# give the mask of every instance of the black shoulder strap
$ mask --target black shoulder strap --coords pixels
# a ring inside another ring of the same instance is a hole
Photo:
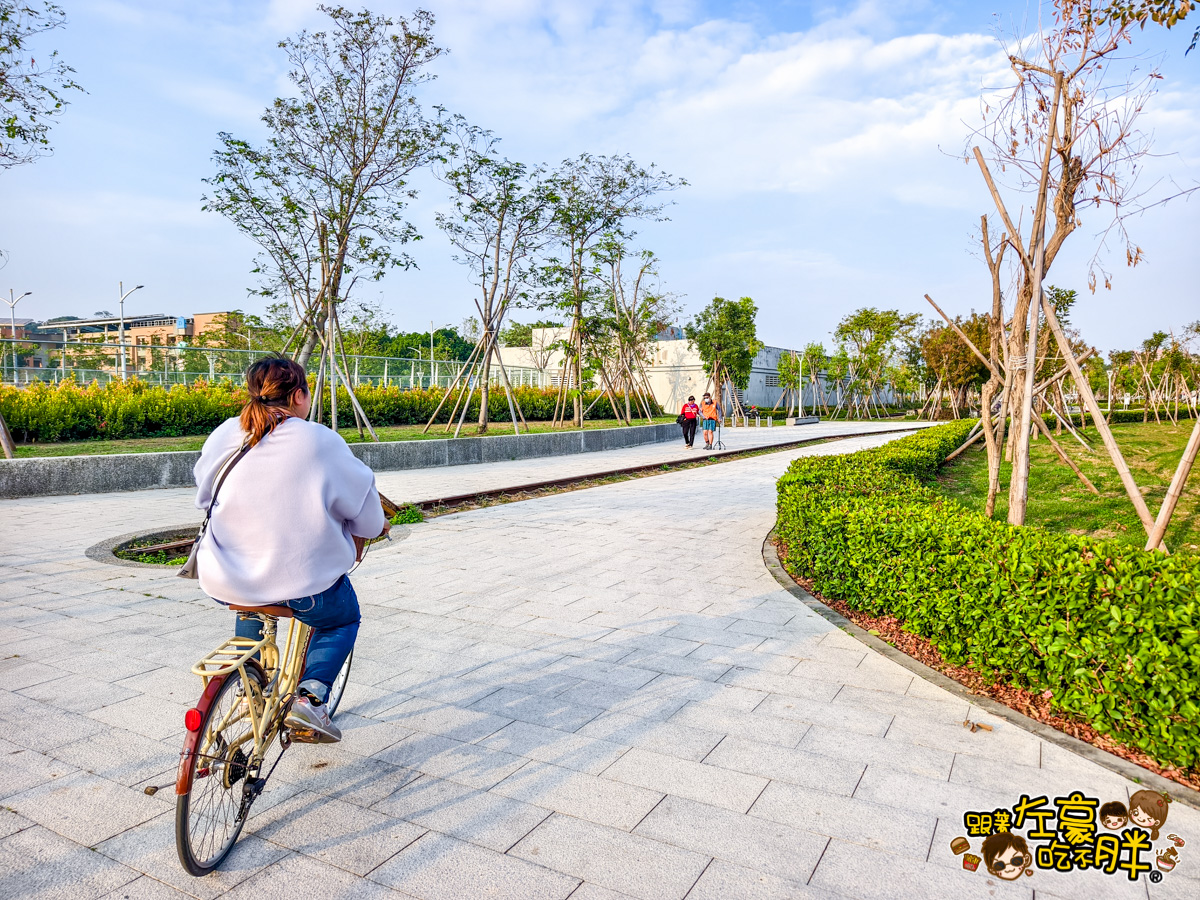
[[[208,523],[220,489],[232,468],[244,457],[251,447],[248,440],[225,462],[214,485],[204,522],[205,527]]]

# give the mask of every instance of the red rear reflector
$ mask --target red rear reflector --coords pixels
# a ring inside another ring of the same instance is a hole
[[[188,709],[185,715],[184,720],[186,729],[190,732],[195,732],[200,729],[202,720],[202,714],[197,708]]]

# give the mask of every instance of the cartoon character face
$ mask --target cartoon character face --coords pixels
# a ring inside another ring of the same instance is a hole
[[[1168,817],[1169,796],[1151,790],[1143,790],[1134,793],[1130,798],[1129,809],[1129,818],[1132,823],[1149,830],[1152,841],[1157,841],[1159,830]]]
[[[1128,819],[1128,813],[1124,804],[1117,801],[1106,803],[1099,809],[1100,820],[1104,828],[1112,831],[1116,831],[1122,828]]]
[[[1138,807],[1136,807],[1130,811],[1129,818],[1133,823],[1142,827],[1149,827],[1157,823],[1154,816]]]
[[[1007,832],[998,832],[985,839],[981,851],[984,857],[986,868],[993,875],[1003,880],[1015,880],[1021,876],[1026,866],[1033,861],[1024,837]]]

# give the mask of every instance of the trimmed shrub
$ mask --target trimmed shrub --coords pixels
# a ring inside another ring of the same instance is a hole
[[[239,414],[248,398],[245,388],[227,381],[162,387],[134,379],[112,382],[102,387],[96,381],[84,386],[68,380],[57,384],[39,383],[26,387],[0,386],[0,409],[17,441],[32,442],[171,436],[208,433],[224,420]],[[359,385],[355,393],[372,424],[380,426],[425,424],[446,392],[441,388],[404,390],[394,386]],[[513,390],[527,420],[552,419],[558,390],[521,387]],[[511,416],[503,389],[489,393],[489,416],[495,422],[508,422]],[[344,387],[339,387],[339,426],[352,426],[354,419],[349,395]],[[600,397],[586,417],[590,420],[615,419],[607,397]],[[479,399],[476,393],[466,415],[466,425],[478,419]],[[453,398],[440,411],[437,422],[449,422]],[[324,391],[325,424],[329,424],[329,388]],[[584,394],[585,409],[597,396],[595,392]],[[661,409],[655,404],[653,412],[661,416]]]
[[[795,461],[778,483],[778,532],[789,572],[812,579],[816,590],[873,615],[894,615],[913,633],[928,639],[951,665],[969,665],[986,675],[1037,692],[1052,691],[1054,705],[1118,740],[1144,750],[1161,763],[1195,771],[1200,767],[1200,557],[1146,552],[1111,541],[1056,534],[1034,526],[1013,527],[968,510],[923,486],[971,429],[971,421],[930,428],[877,449],[833,457],[810,457]]]

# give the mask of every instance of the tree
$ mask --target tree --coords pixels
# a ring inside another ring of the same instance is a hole
[[[755,323],[757,308],[751,297],[743,297],[736,301],[729,301],[720,297],[716,297],[690,322],[685,325],[685,336],[696,348],[705,370],[716,392],[722,392],[728,384],[732,412],[740,415],[740,406],[735,389],[743,390],[747,388],[754,358],[764,345],[757,339]]]
[[[1149,21],[1170,29],[1183,22],[1189,13],[1195,11],[1197,4],[1196,0],[1115,0],[1100,7],[1096,15],[1097,20],[1101,23],[1107,19],[1114,19],[1127,23],[1136,23],[1143,28]],[[1195,48],[1200,40],[1200,27],[1196,27],[1185,55]]]
[[[52,122],[68,103],[68,91],[83,89],[71,77],[76,71],[59,59],[57,50],[48,54],[48,62],[41,64],[29,53],[29,44],[36,36],[66,26],[65,12],[58,5],[44,0],[40,4],[18,0],[0,0],[0,125],[0,168],[7,168],[31,162],[51,152],[49,133]]]
[[[322,5],[330,20],[330,31],[305,32],[279,43],[291,65],[289,76],[298,96],[276,99],[262,118],[269,137],[261,148],[223,132],[215,158],[218,173],[205,182],[212,188],[203,208],[221,213],[260,246],[254,271],[260,278],[257,294],[293,301],[298,317],[295,357],[303,366],[319,342],[332,353],[338,304],[346,299],[359,277],[377,281],[392,267],[408,268],[413,260],[392,248],[420,237],[402,215],[407,202],[416,196],[409,176],[434,158],[444,132],[444,124],[426,119],[417,101],[414,88],[431,77],[424,69],[443,52],[433,41],[433,15],[421,10],[406,20]]]
[[[1136,210],[1136,173],[1138,161],[1148,150],[1148,139],[1136,129],[1136,122],[1154,86],[1155,73],[1143,74],[1120,54],[1130,40],[1131,22],[1099,15],[1105,6],[1092,0],[1055,0],[1053,26],[1005,47],[1016,85],[998,101],[983,99],[984,125],[977,134],[984,138],[996,167],[1010,179],[1012,189],[1032,203],[1025,235],[1016,225],[981,149],[971,149],[1006,228],[1006,239],[1014,252],[1018,286],[1005,358],[1010,371],[1006,381],[1007,408],[1013,413],[1014,428],[1010,436],[1013,470],[1009,492],[1009,523],[1024,524],[1028,495],[1029,443],[1035,391],[1036,365],[1026,365],[1026,357],[1037,354],[1039,327],[1043,311],[1085,401],[1092,394],[1077,365],[1044,289],[1045,278],[1067,238],[1079,227],[1083,208],[1106,208],[1112,217],[1105,234],[1117,232],[1125,242],[1127,263],[1136,264],[1143,255],[1124,230],[1124,217]],[[1152,525],[1146,505],[1103,421],[1097,423],[1132,502],[1148,529]],[[1110,278],[1093,256],[1088,285],[1094,290],[1100,276],[1107,287]]]
[[[466,395],[474,388],[473,372],[477,372],[481,397],[477,431],[482,434],[488,430],[491,369],[494,362],[499,367],[515,430],[520,409],[512,391],[498,345],[504,318],[513,302],[526,295],[535,271],[533,258],[549,240],[551,196],[543,167],[532,167],[506,158],[498,152],[498,141],[492,133],[470,125],[458,116],[455,121],[446,164],[438,168],[438,177],[452,189],[453,212],[437,215],[437,223],[456,250],[456,260],[470,269],[479,291],[475,357],[462,379]],[[464,413],[469,396],[462,397]]]
[[[785,405],[786,415],[790,416],[794,408],[798,405],[803,416],[803,402],[801,393],[803,385],[803,357],[792,350],[780,354],[777,364],[777,370],[780,388],[782,389],[780,399],[775,408],[781,404]]]
[[[918,314],[902,314],[895,310],[881,310],[874,308],[862,308],[842,318],[833,335],[848,357],[846,373],[849,379],[847,390],[850,399],[869,417],[872,402],[878,407],[877,393],[898,350],[900,340],[919,325]]]
[[[589,300],[597,298],[594,289],[595,273],[593,254],[603,242],[629,242],[635,234],[630,225],[638,220],[664,221],[665,203],[657,195],[686,185],[686,181],[664,173],[652,165],[644,169],[627,155],[597,156],[586,154],[565,161],[547,179],[551,199],[552,233],[560,251],[543,270],[543,285],[549,303],[570,317],[570,331],[564,347],[563,377],[560,382],[560,398],[554,419],[565,418],[565,403],[572,388],[573,424],[582,428],[583,412],[581,397]]]

